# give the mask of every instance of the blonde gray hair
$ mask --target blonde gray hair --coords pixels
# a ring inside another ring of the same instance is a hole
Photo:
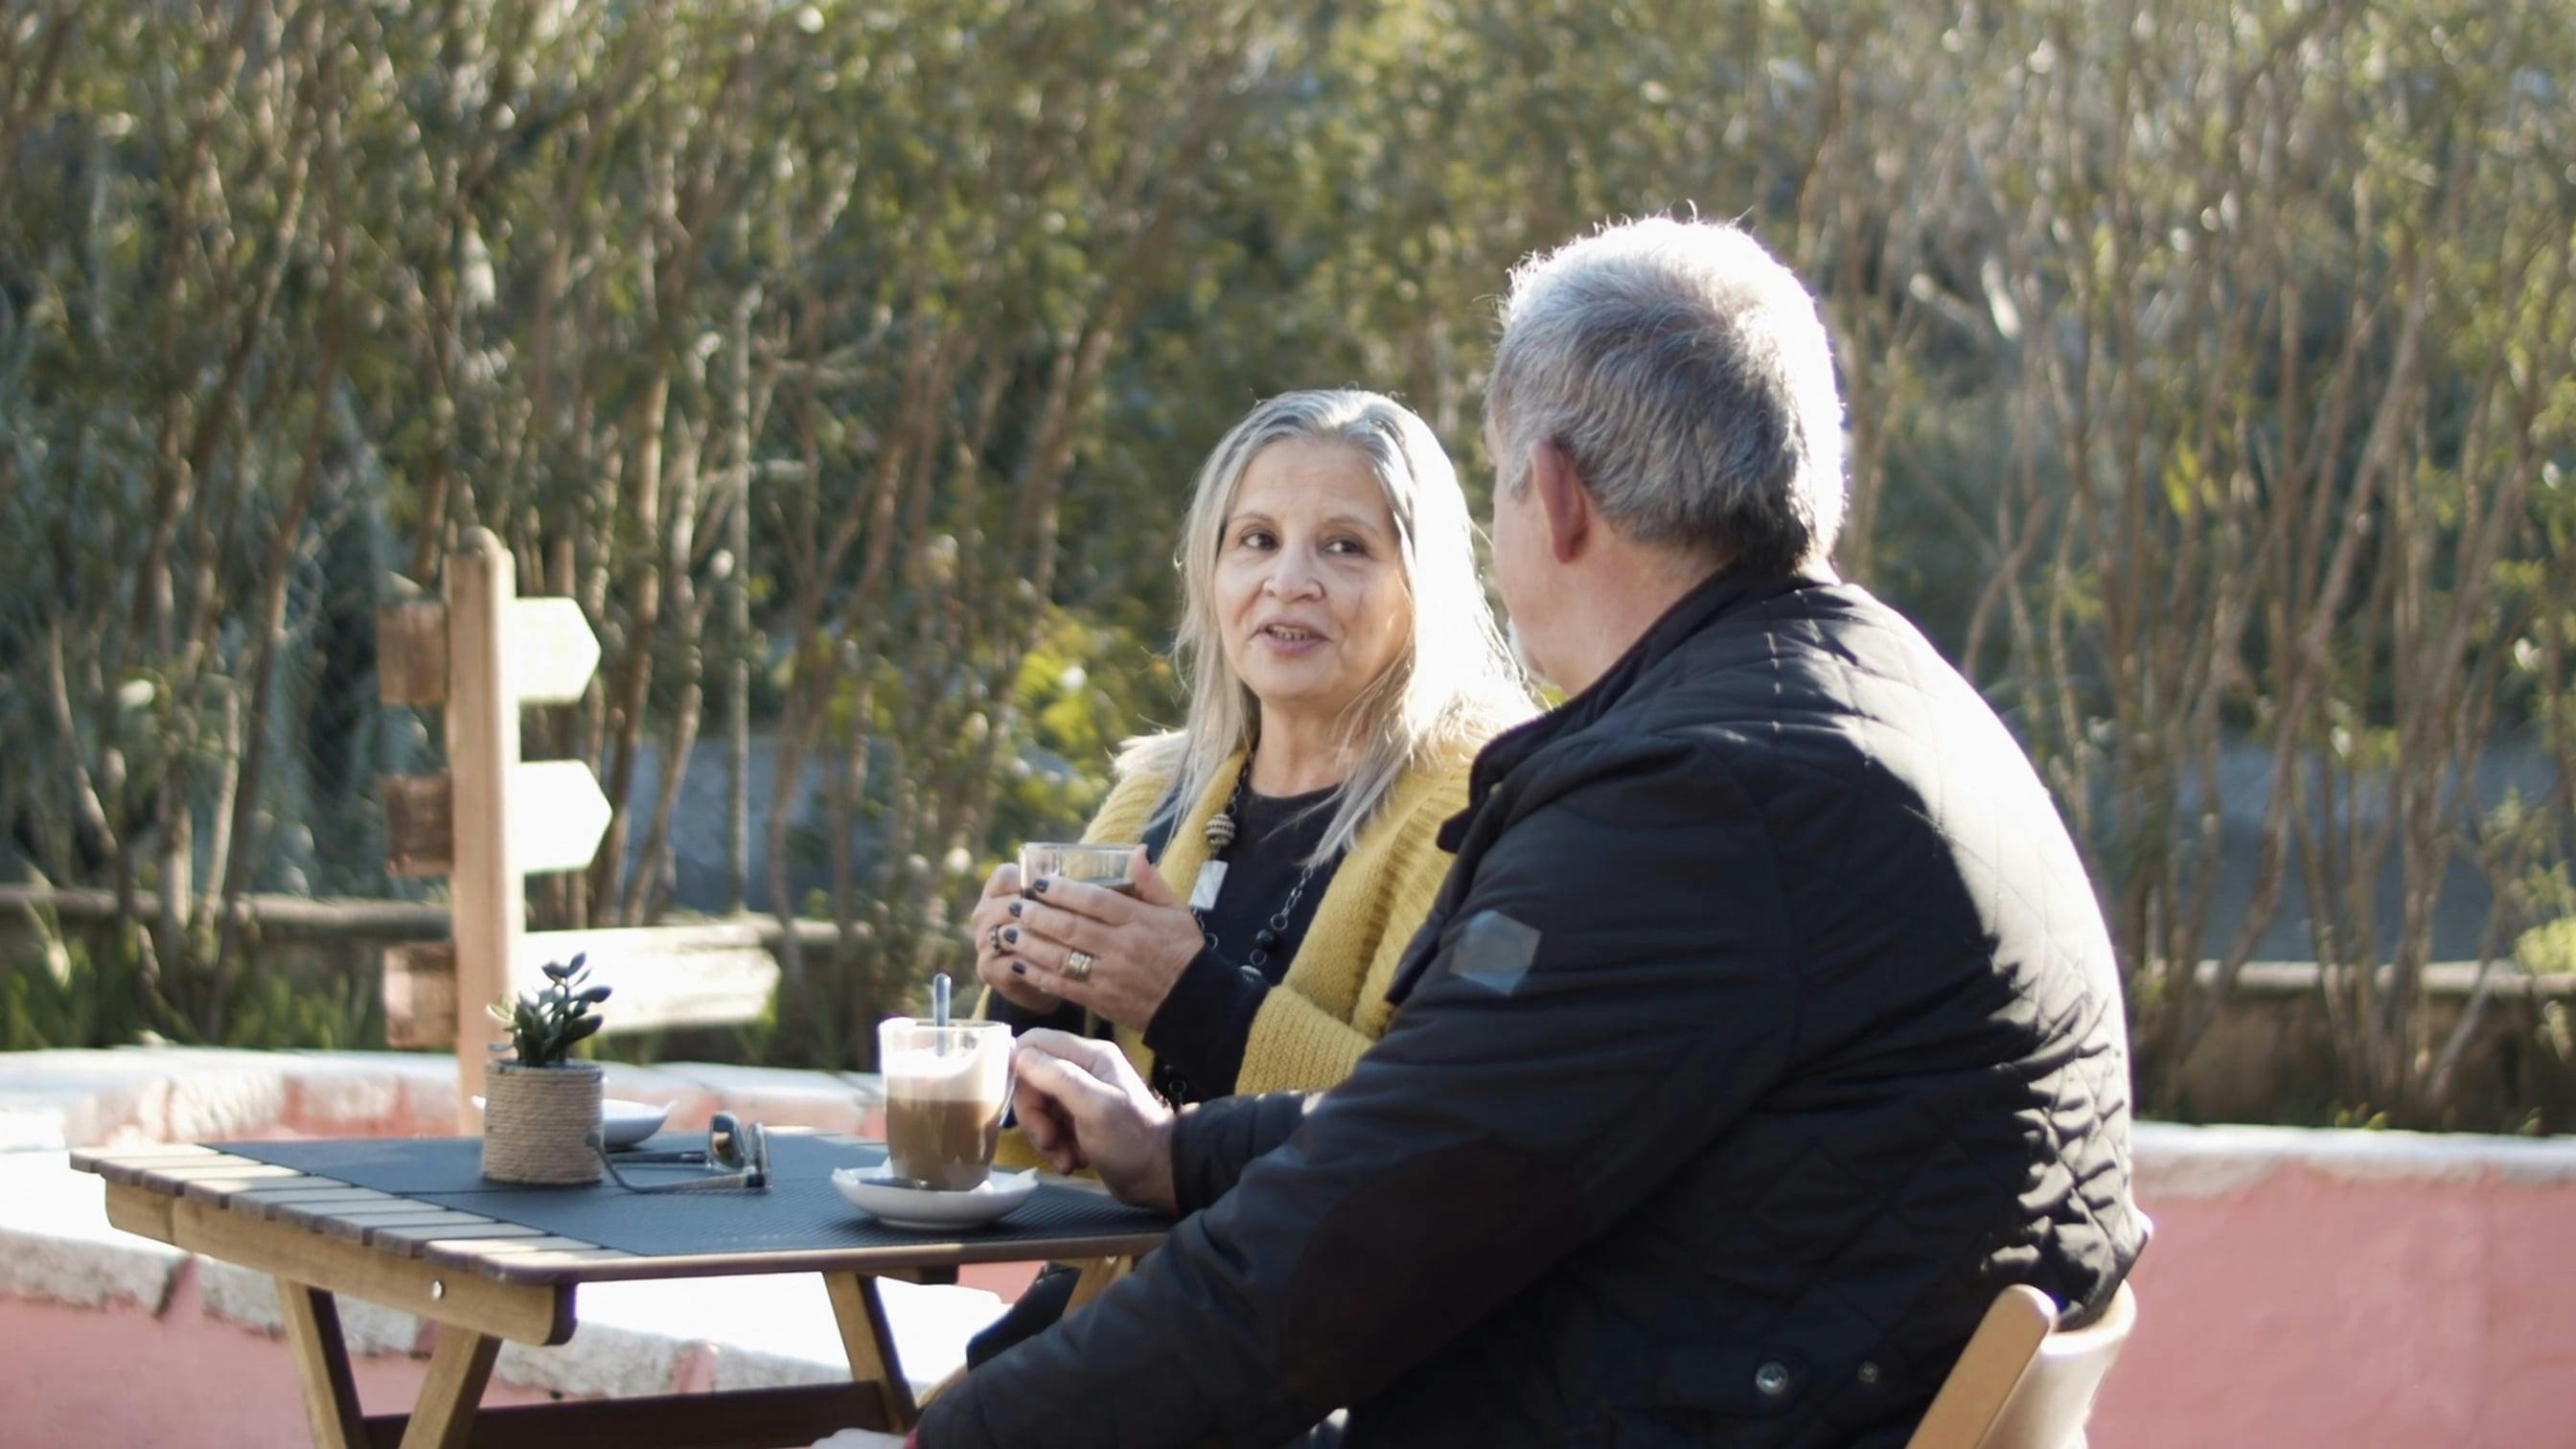
[[[1393,520],[1412,619],[1411,635],[1391,666],[1362,690],[1344,715],[1345,739],[1356,749],[1356,765],[1328,806],[1333,813],[1311,863],[1321,864],[1350,847],[1407,769],[1480,744],[1534,712],[1527,683],[1498,630],[1476,567],[1475,529],[1453,465],[1429,426],[1411,410],[1378,393],[1347,389],[1290,392],[1260,403],[1219,441],[1197,476],[1175,561],[1183,580],[1183,614],[1175,645],[1181,672],[1191,687],[1187,719],[1181,730],[1130,740],[1122,750],[1117,769],[1170,774],[1176,780],[1156,820],[1181,819],[1202,798],[1233,753],[1256,744],[1261,705],[1227,660],[1215,599],[1215,570],[1228,517],[1251,460],[1271,444],[1298,439],[1351,446],[1368,462]]]
[[[1488,416],[1502,450],[1499,473],[1514,497],[1526,484],[1528,451],[1541,440],[1563,448],[1609,522],[1638,541],[1723,557],[1751,571],[1782,572],[1826,561],[1844,512],[1842,416],[1828,338],[1813,300],[1798,278],[1741,229],[1720,223],[1657,217],[1615,224],[1516,267],[1502,310],[1502,332],[1488,388]]]

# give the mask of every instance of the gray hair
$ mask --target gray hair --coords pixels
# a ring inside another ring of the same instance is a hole
[[[1609,522],[1637,541],[1727,557],[1749,571],[1782,572],[1822,562],[1830,555],[1844,509],[1842,418],[1828,339],[1814,302],[1798,278],[1743,231],[1726,224],[1658,217],[1617,224],[1521,264],[1513,274],[1487,396],[1503,484],[1515,497],[1525,485],[1528,450],[1542,440],[1563,448]]]
[[[1346,741],[1358,749],[1357,765],[1330,804],[1333,814],[1312,861],[1319,864],[1346,850],[1378,811],[1408,767],[1473,747],[1534,712],[1525,677],[1502,639],[1476,569],[1476,530],[1452,463],[1426,422],[1386,396],[1352,389],[1284,393],[1259,404],[1221,439],[1198,474],[1175,561],[1182,574],[1184,605],[1175,651],[1192,692],[1183,729],[1128,741],[1117,764],[1122,774],[1144,769],[1177,779],[1157,820],[1178,819],[1195,806],[1234,752],[1255,744],[1261,706],[1225,657],[1213,579],[1228,516],[1253,457],[1276,442],[1305,439],[1349,445],[1366,460],[1388,503],[1412,614],[1411,635],[1391,666],[1362,690],[1343,719]]]

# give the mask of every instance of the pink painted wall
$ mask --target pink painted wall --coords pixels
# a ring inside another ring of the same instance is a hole
[[[0,1295],[0,1446],[188,1446],[192,1449],[290,1449],[311,1443],[292,1362],[283,1341],[207,1317],[198,1310],[193,1274],[187,1274],[161,1318],[129,1303],[94,1309]],[[352,1355],[352,1365],[362,1407],[369,1414],[407,1412],[417,1398],[427,1359]],[[544,1402],[548,1395],[494,1381],[481,1402],[491,1406]]]
[[[2170,1449],[2174,1446],[2331,1446],[2335,1449],[2521,1449],[2576,1445],[2576,1182],[2502,1182],[2492,1172],[2376,1181],[2326,1174],[2294,1161],[2220,1195],[2141,1192],[2158,1231],[2133,1280],[2142,1309],[2139,1326],[2098,1401],[2089,1436],[2094,1449]]]

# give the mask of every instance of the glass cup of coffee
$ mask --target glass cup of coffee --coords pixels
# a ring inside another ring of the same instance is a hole
[[[953,1021],[945,1026],[913,1018],[889,1018],[879,1023],[880,1069],[885,1090],[885,1116],[890,1172],[940,1191],[969,1191],[985,1182],[1010,1094],[1013,1032],[1005,1022]]]
[[[1048,877],[1076,881],[1134,896],[1138,888],[1128,872],[1136,844],[1031,842],[1022,846],[1019,863],[1021,894],[1027,897],[1037,879]]]

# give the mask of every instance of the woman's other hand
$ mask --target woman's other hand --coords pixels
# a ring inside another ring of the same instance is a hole
[[[1021,911],[1003,930],[1004,948],[1030,968],[1020,982],[1039,981],[1046,992],[1082,1006],[1119,1025],[1142,1032],[1204,943],[1204,932],[1195,918],[1174,894],[1140,847],[1131,861],[1130,878],[1136,885],[1135,896],[1057,877],[1036,882],[1037,896],[1020,901]],[[1088,969],[1068,969],[1077,950],[1088,955]]]
[[[1027,1012],[1052,1013],[1063,1003],[1040,984],[1049,978],[1033,970],[1015,973],[1016,951],[1001,939],[1001,933],[1014,925],[1021,905],[1017,864],[1004,863],[994,870],[968,920],[979,980],[1004,999]]]

